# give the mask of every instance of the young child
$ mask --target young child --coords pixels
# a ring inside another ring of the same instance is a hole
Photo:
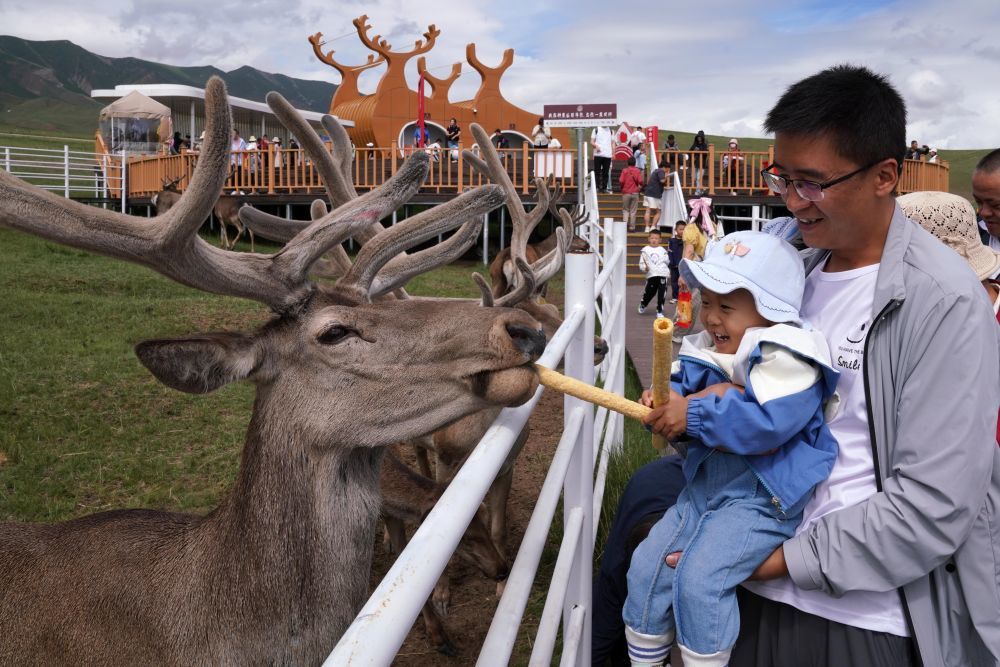
[[[627,223],[628,232],[635,231],[639,192],[644,188],[644,174],[637,168],[635,157],[628,157],[627,166],[620,174],[619,181],[622,197],[623,220]]]
[[[689,437],[683,469],[688,484],[676,502],[634,552],[628,574],[628,594],[623,613],[632,665],[662,664],[676,638],[686,667],[727,665],[740,628],[735,588],[793,534],[814,486],[830,474],[838,447],[826,424],[824,409],[834,394],[837,378],[824,337],[801,322],[799,311],[805,282],[802,262],[789,243],[759,232],[734,232],[710,246],[703,262],[682,261],[680,271],[688,285],[701,288],[703,332],[685,338],[673,373],[671,398],[645,420],[654,431],[674,440]],[[666,555],[683,551],[675,570],[665,563]]]
[[[666,278],[670,275],[668,253],[661,245],[661,234],[659,230],[655,229],[649,232],[648,243],[641,251],[639,261],[639,269],[646,274],[646,284],[644,293],[637,311],[642,314],[655,293],[657,297],[657,317],[663,317],[663,310]]]
[[[676,221],[671,238],[668,241],[668,249],[669,265],[671,285],[671,297],[670,304],[676,304],[679,292],[679,266],[683,256],[684,243],[683,238],[684,231],[687,223],[684,219]]]

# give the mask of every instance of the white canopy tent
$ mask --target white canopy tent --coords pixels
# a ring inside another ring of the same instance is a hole
[[[156,153],[161,143],[171,137],[173,131],[170,108],[137,91],[134,91],[103,108],[99,115],[99,126],[106,145],[113,153],[125,150],[131,153]]]

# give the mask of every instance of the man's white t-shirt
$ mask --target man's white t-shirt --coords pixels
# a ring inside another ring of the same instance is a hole
[[[838,413],[828,424],[839,445],[838,455],[829,478],[815,487],[813,496],[804,509],[803,520],[796,532],[801,534],[811,522],[827,514],[861,502],[877,492],[869,431],[863,374],[864,343],[874,315],[872,311],[878,264],[847,271],[826,274],[818,266],[806,279],[801,317],[823,333],[828,342],[834,367],[840,372],[837,390],[841,400]],[[838,599],[819,590],[800,590],[788,577],[762,582],[747,582],[746,587],[759,595],[788,604],[808,613],[851,626],[902,636],[909,635],[900,596],[896,589],[886,592],[850,591]]]
[[[613,150],[612,143],[612,134],[609,128],[605,127],[596,127],[592,132],[592,140],[594,147],[594,157],[612,157]]]

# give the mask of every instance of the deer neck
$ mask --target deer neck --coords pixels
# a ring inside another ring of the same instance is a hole
[[[543,256],[556,247],[557,243],[557,237],[555,233],[548,236],[534,245],[539,257]]]
[[[212,535],[208,542],[210,581],[208,586],[215,596],[225,597],[227,591],[254,591],[256,613],[265,617],[272,611],[277,625],[292,635],[326,635],[325,642],[340,635],[363,604],[367,590],[376,523],[380,507],[378,476],[383,449],[324,440],[308,428],[291,429],[287,426],[298,421],[287,413],[287,401],[270,402],[272,388],[259,388],[237,479],[228,497],[201,527]]]

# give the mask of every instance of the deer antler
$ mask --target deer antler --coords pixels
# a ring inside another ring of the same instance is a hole
[[[272,255],[233,252],[217,248],[202,240],[196,233],[215,202],[227,176],[231,123],[225,84],[215,76],[206,84],[206,141],[189,187],[176,205],[164,215],[149,219],[107,211],[58,197],[0,171],[0,223],[65,245],[81,248],[145,265],[180,283],[214,293],[242,297],[265,303],[277,312],[292,310],[305,301],[316,287],[307,279],[310,268],[323,254],[397,209],[417,191],[428,173],[428,157],[421,152],[413,155],[380,187],[362,196],[350,198],[297,233],[282,250]],[[471,191],[454,208],[421,218],[436,235],[465,223],[502,203],[503,192],[492,185]],[[412,222],[407,234],[400,232],[381,245],[384,253],[367,257],[351,269],[358,278],[343,288],[360,299],[370,298],[371,281],[385,262],[382,255],[409,247],[426,237]],[[315,133],[297,133],[328,185],[336,186],[350,168],[349,146],[343,146],[339,124],[328,116],[340,165],[327,153]],[[291,107],[274,92],[267,97],[277,115]],[[426,269],[435,258],[431,255],[422,255],[419,269]],[[412,276],[417,263],[412,261],[406,267]],[[442,218],[454,214],[455,218],[446,222]]]
[[[368,33],[372,26],[368,22],[368,15],[363,15],[353,21],[360,39],[365,46],[371,50],[382,55],[385,59],[391,62],[393,58],[406,60],[414,56],[428,52],[433,47],[440,32],[433,23],[428,26],[428,31],[423,34],[425,40],[415,40],[414,50],[403,52],[391,51],[391,45],[379,35],[369,38]]]
[[[476,47],[475,43],[468,43],[466,49],[466,58],[469,63],[480,75],[484,81],[489,77],[494,77],[498,80],[507,69],[513,64],[514,56],[514,50],[510,48],[505,50],[500,64],[496,67],[488,67],[478,59],[476,52]]]
[[[447,97],[448,91],[456,79],[461,75],[462,63],[454,63],[449,76],[442,79],[429,74],[426,68],[426,59],[422,55],[417,62],[417,70],[431,86],[433,98],[440,94],[447,102]]]
[[[372,297],[397,288],[418,273],[432,266],[432,262],[446,262],[464,253],[474,240],[482,222],[476,217],[500,205],[502,201],[493,204],[495,194],[477,190],[469,192],[474,196],[451,201],[449,206],[440,206],[408,219],[392,229],[411,229],[423,225],[433,225],[433,236],[464,223],[464,227],[445,242],[411,257],[404,255],[391,262],[379,256],[376,274],[384,267],[386,272],[377,281],[366,273],[355,272],[337,286],[354,293],[371,290]],[[357,200],[358,196],[350,177],[352,158],[349,136],[333,116],[324,116],[321,122],[333,141],[333,154],[327,151],[321,139],[285,99],[275,92],[267,96],[267,102],[281,122],[297,137],[317,170],[335,210],[328,214],[321,202],[314,202],[311,212],[315,221],[309,225],[325,224],[343,208]],[[302,222],[289,221],[244,205],[240,211],[240,219],[249,227],[272,239],[288,241],[285,251],[289,250],[292,240],[308,228]],[[364,245],[376,238],[382,239],[382,246],[392,242],[395,236],[387,236],[377,216],[367,225],[354,226],[349,234]],[[351,263],[345,254],[330,258],[336,270],[346,274]],[[406,248],[427,239],[422,237],[418,240],[404,239]],[[400,254],[405,247],[393,245],[395,254]],[[442,221],[452,215],[451,223]],[[358,281],[357,285],[350,287],[351,281]],[[391,179],[382,188],[390,186]]]
[[[337,70],[345,78],[351,73],[365,69],[381,63],[386,59],[380,55],[376,60],[375,54],[369,54],[365,64],[353,66],[345,65],[334,60],[333,55],[336,50],[331,50],[325,53],[322,50],[322,33],[318,32],[313,35],[309,36],[308,40],[311,44],[315,55],[321,61]]]
[[[563,184],[555,184],[549,203],[549,212],[553,217],[561,219],[568,234],[571,234],[569,245],[569,250],[589,248],[589,243],[577,233],[579,228],[589,219],[583,206],[575,205],[570,213],[557,205],[564,192]]]
[[[368,15],[363,15],[358,18],[354,19],[353,23],[357,31],[360,40],[367,48],[379,54],[384,58],[388,60],[391,54],[391,45],[379,35],[369,38],[368,33],[372,26],[368,22]]]
[[[560,269],[567,249],[566,230],[562,227],[556,229],[557,247],[529,266],[526,256],[528,241],[532,232],[546,214],[551,198],[544,179],[535,179],[537,191],[537,204],[530,213],[526,211],[488,135],[482,127],[474,123],[469,128],[482,152],[482,159],[468,150],[463,151],[463,157],[471,163],[475,169],[501,187],[507,193],[507,207],[510,214],[513,232],[510,246],[512,259],[518,269],[513,280],[514,290],[507,294],[490,293],[495,305],[504,306],[516,303],[531,295]],[[559,215],[565,225],[570,216],[564,211],[560,211]],[[476,280],[482,290],[484,283]],[[484,306],[487,300],[484,293]]]

